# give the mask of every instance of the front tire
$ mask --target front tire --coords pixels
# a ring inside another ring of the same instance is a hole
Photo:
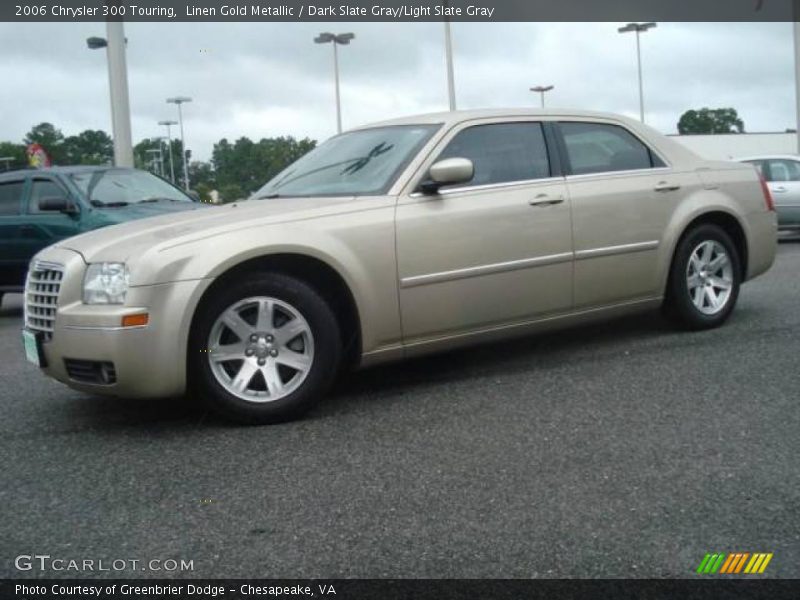
[[[678,244],[671,268],[664,305],[665,313],[678,325],[689,330],[699,330],[718,327],[728,319],[737,301],[741,282],[741,266],[738,252],[729,235],[721,228],[712,224],[702,224],[688,231]]]
[[[200,307],[193,324],[190,341],[187,375],[190,387],[202,397],[210,409],[227,418],[245,424],[275,423],[298,418],[315,405],[332,385],[341,363],[341,336],[337,320],[329,305],[314,288],[302,281],[280,273],[256,273],[217,289]]]

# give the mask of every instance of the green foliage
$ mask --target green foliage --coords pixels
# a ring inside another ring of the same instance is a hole
[[[43,122],[33,127],[24,138],[24,142],[26,146],[33,143],[37,143],[42,146],[50,157],[53,164],[65,164],[66,160],[64,144],[64,137],[61,131],[55,128],[51,123]]]
[[[112,138],[102,130],[86,130],[75,136],[68,137],[63,141],[64,153],[67,164],[102,165],[113,164],[114,155]]]
[[[0,142],[0,158],[11,158],[12,160],[8,162],[4,161],[0,162],[0,171],[7,168],[12,169],[24,168],[27,164],[26,146],[23,144],[18,144],[10,142]]]
[[[709,134],[744,133],[744,122],[739,118],[736,110],[732,108],[709,109],[704,107],[699,110],[688,110],[680,118],[677,126],[679,134]]]
[[[34,143],[40,144],[50,157],[53,165],[72,165],[81,164],[92,165],[109,164],[113,162],[113,141],[107,133],[101,130],[86,130],[76,135],[65,138],[61,131],[50,123],[44,122],[33,127],[24,138],[25,146]]]
[[[213,146],[212,160],[218,188],[224,201],[229,201],[230,194],[223,193],[223,189],[231,191],[230,186],[238,186],[242,197],[248,196],[290,164],[305,154],[316,146],[316,141],[308,139],[298,140],[290,136],[274,138],[265,138],[255,142],[244,136],[231,144],[227,139],[223,139]]]
[[[225,203],[237,201],[245,198],[246,196],[240,185],[233,183],[235,184],[225,184],[219,187],[218,191],[221,201]]]

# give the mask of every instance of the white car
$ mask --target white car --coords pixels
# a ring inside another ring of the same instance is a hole
[[[738,161],[753,164],[765,179],[771,192],[777,213],[779,229],[791,229],[800,230],[800,155],[777,155],[770,155],[739,158]]]

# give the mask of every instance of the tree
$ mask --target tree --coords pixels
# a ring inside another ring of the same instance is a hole
[[[0,170],[5,169],[15,169],[27,167],[26,145],[20,144],[9,142],[0,142],[0,158],[10,158],[10,161],[0,161]]]
[[[316,141],[308,139],[298,140],[290,136],[285,137],[264,138],[256,143],[244,136],[232,144],[226,139],[220,140],[214,147],[211,160],[215,175],[215,181],[223,201],[229,201],[237,187],[241,198],[250,195],[287,166],[305,154],[316,146]]]
[[[24,142],[26,146],[33,143],[37,143],[42,146],[49,156],[53,164],[64,164],[65,160],[64,147],[64,137],[61,131],[55,128],[51,123],[43,122],[33,127],[24,138]]]
[[[101,130],[86,130],[75,136],[67,137],[64,141],[64,155],[68,164],[96,165],[113,164],[113,141],[107,133]]]
[[[737,110],[730,108],[710,109],[705,107],[698,110],[688,110],[680,118],[677,126],[679,134],[711,134],[744,133],[744,123],[738,116]]]

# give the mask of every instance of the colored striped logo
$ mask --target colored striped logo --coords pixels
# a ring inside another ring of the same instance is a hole
[[[760,574],[764,572],[767,566],[773,557],[773,553],[750,553],[743,552],[739,553],[707,553],[696,570],[697,574]]]

